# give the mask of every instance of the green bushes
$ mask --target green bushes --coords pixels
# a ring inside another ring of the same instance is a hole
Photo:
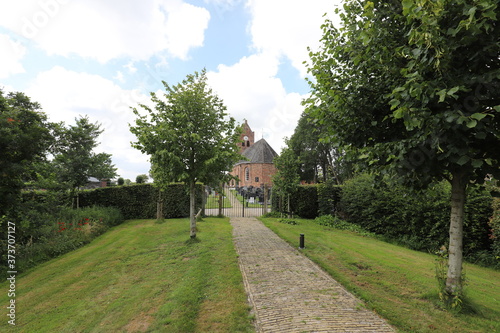
[[[374,236],[374,234],[367,231],[358,225],[345,221],[341,219],[336,216],[328,215],[323,215],[318,217],[314,220],[317,224],[333,228],[340,230],[345,230],[357,233],[364,236]]]
[[[126,219],[156,218],[157,206],[159,190],[151,184],[140,184],[138,185],[99,188],[97,189],[84,191],[80,193],[80,207],[86,207],[93,206],[114,207],[118,208]],[[186,187],[182,184],[171,184],[162,194],[164,204],[163,208],[164,218],[176,218],[189,216],[189,194]],[[197,185],[197,207],[201,207],[202,203],[202,185]]]
[[[283,197],[283,198],[273,193],[272,203],[273,207],[272,206],[273,211],[289,212],[299,216],[303,218],[315,218],[318,214],[318,194],[317,185],[304,185],[302,186],[298,186],[296,191],[290,198],[290,208],[287,207],[287,198]]]
[[[335,214],[338,209],[338,205],[340,198],[342,187],[337,185],[327,184],[302,185],[297,187],[296,192],[290,197],[290,210],[287,206],[287,202],[286,198],[281,198],[277,195],[273,194],[272,206],[273,211],[291,212],[295,215],[305,218],[313,219],[318,216],[331,214]],[[280,200],[282,200],[282,203],[280,207]]]
[[[450,185],[443,181],[423,191],[417,192],[407,189],[402,186],[381,181],[376,182],[374,177],[366,174],[357,177],[345,183],[342,190],[342,196],[340,202],[340,208],[344,217],[350,222],[359,225],[368,231],[386,236],[408,247],[418,250],[430,250],[434,251],[443,245],[447,245],[450,213]],[[489,231],[488,222],[492,214],[492,199],[488,192],[478,186],[471,186],[468,191],[468,197],[465,209],[464,236],[464,255],[471,261],[484,260],[484,254],[491,256],[492,242],[489,238]]]
[[[494,198],[493,208],[494,212],[489,222],[490,229],[489,236],[493,243],[492,248],[493,257],[497,263],[500,261],[500,198]],[[500,267],[500,264],[496,264],[499,265]]]
[[[318,213],[316,213],[320,216],[327,215],[331,215],[335,214],[338,210],[338,205],[341,197],[342,187],[338,185],[334,185],[330,183],[322,183],[317,186]]]
[[[290,198],[291,207],[290,211],[303,218],[317,218],[318,223],[354,231],[352,226],[356,225],[370,233],[381,235],[387,239],[415,250],[435,251],[443,245],[447,246],[449,239],[450,199],[450,185],[446,182],[441,182],[421,191],[414,191],[392,182],[377,180],[371,175],[361,174],[340,186],[326,184],[299,186],[297,191]],[[490,266],[500,267],[500,199],[495,199],[495,213],[492,209],[492,195],[481,186],[469,186],[465,210],[464,233],[464,254],[469,261]],[[273,196],[273,211],[279,211],[279,197]],[[282,212],[289,211],[285,203]]]

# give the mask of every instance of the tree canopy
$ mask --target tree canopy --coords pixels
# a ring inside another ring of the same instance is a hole
[[[406,183],[416,186],[425,186],[438,179],[448,179],[452,185],[452,207],[450,223],[449,263],[446,290],[451,295],[460,293],[461,286],[463,208],[467,184],[472,181],[482,181],[487,174],[499,175],[500,149],[500,43],[500,26],[498,20],[498,2],[493,0],[477,1],[454,0],[420,1],[375,1],[347,0],[340,14],[342,25],[338,29],[328,19],[323,26],[322,48],[310,53],[311,61],[308,69],[315,79],[310,81],[312,93],[306,104],[313,121],[325,127],[323,140],[334,142],[345,150],[347,158],[384,173],[397,172]]]
[[[148,114],[142,115],[137,108],[132,108],[137,118],[134,126],[129,127],[138,140],[131,145],[150,156],[152,167],[151,173],[157,185],[161,187],[169,183],[178,181],[189,184],[191,193],[191,207],[190,212],[191,226],[190,236],[196,238],[195,206],[195,183],[217,184],[222,178],[225,172],[230,170],[239,157],[236,144],[239,138],[239,133],[235,124],[235,120],[226,113],[226,107],[221,99],[212,91],[207,82],[206,71],[199,73],[191,74],[179,84],[172,86],[163,81],[166,92],[160,97],[151,92],[151,99],[154,105],[154,109],[141,103],[140,108]]]
[[[39,104],[31,101],[29,97],[20,92],[4,94],[0,89],[0,198],[0,217],[6,213],[7,209],[12,207],[16,201],[24,182],[36,176],[33,171],[33,165],[45,160],[48,151],[53,142],[48,121]]]
[[[95,177],[99,179],[111,179],[117,176],[116,169],[112,162],[110,154],[104,153],[96,153],[94,150],[100,143],[96,140],[103,131],[98,123],[91,123],[88,117],[80,117],[76,119],[76,124],[68,127],[61,126],[57,134],[58,143],[54,152],[54,165],[57,171],[58,180],[67,185],[69,189],[74,190],[87,184],[89,177]]]

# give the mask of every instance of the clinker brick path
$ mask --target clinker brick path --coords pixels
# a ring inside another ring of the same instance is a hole
[[[364,308],[361,302],[345,290],[342,286],[296,249],[289,245],[255,218],[231,218],[234,238],[246,289],[255,314],[257,332],[395,332],[392,328],[382,319],[374,313]]]

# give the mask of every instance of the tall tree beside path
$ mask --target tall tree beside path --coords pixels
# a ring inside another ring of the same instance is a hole
[[[160,97],[151,92],[151,99],[155,106],[154,109],[141,103],[140,108],[148,113],[144,115],[136,108],[132,108],[137,118],[134,126],[129,127],[138,140],[131,145],[149,155],[153,166],[152,175],[157,185],[164,187],[169,183],[179,181],[189,185],[190,193],[190,238],[196,238],[195,201],[195,182],[202,182],[208,184],[214,184],[221,180],[225,172],[229,171],[237,160],[241,158],[238,152],[236,143],[239,139],[239,132],[233,118],[228,116],[225,106],[220,98],[212,92],[207,83],[206,71],[189,75],[179,84],[172,86],[163,81],[166,92]]]
[[[424,186],[436,180],[447,179],[452,185],[448,271],[445,290],[447,301],[454,299],[462,292],[462,254],[464,205],[467,185],[473,182],[482,182],[487,174],[500,176],[500,29],[498,1],[433,0],[373,1],[347,0],[341,13],[341,26],[338,30],[328,19],[323,26],[322,48],[310,53],[309,69],[315,80],[309,82],[313,93],[305,103],[313,120],[326,127],[324,140],[335,142],[346,151],[346,155],[384,173],[397,172],[409,185]]]
[[[300,184],[300,178],[299,174],[300,166],[300,161],[298,157],[290,146],[290,142],[286,139],[287,148],[284,148],[279,156],[275,157],[274,162],[277,169],[276,174],[272,176],[274,187],[276,188],[276,192],[281,196],[281,199],[286,198],[287,200],[287,210],[289,218],[293,217],[290,204],[290,197],[297,189]]]

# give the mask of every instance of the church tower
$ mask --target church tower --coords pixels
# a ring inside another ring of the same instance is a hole
[[[250,147],[254,144],[254,133],[249,126],[247,121],[248,120],[244,119],[243,130],[240,136],[240,154]]]

